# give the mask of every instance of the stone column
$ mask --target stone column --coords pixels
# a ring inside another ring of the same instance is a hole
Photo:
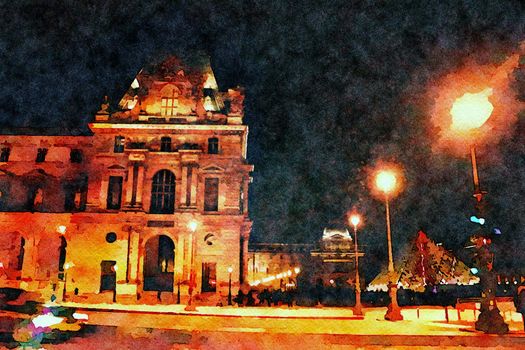
[[[240,246],[241,251],[240,272],[239,281],[241,284],[246,280],[248,273],[248,247],[249,237],[243,233],[241,236],[241,248]]]
[[[132,228],[130,234],[130,238],[129,245],[130,243],[129,255],[129,259],[128,276],[129,283],[137,283],[138,273],[139,249],[139,235],[137,231]]]
[[[144,251],[143,242],[142,238],[138,237],[138,250],[136,262],[136,269],[137,273],[136,275],[137,293],[142,293],[143,291],[143,287],[144,283],[143,278],[143,273]]]
[[[144,174],[145,170],[143,164],[139,164],[138,174],[137,183],[136,203],[138,207],[139,206],[142,207],[142,198],[144,182]]]
[[[244,179],[243,179],[241,187],[242,185],[243,189],[243,214],[247,215],[249,211],[248,202],[248,193],[249,185],[248,187],[249,181]]]
[[[188,187],[187,179],[188,169],[187,165],[183,165],[182,167],[181,184],[180,199],[180,203],[181,207],[186,207],[187,199],[186,194],[187,196],[187,185]]]
[[[191,191],[190,206],[192,207],[196,207],[197,205],[197,188],[198,184],[197,167],[193,167],[191,175],[190,184],[191,182]]]
[[[128,165],[128,172],[126,184],[126,194],[124,206],[129,206],[131,205],[133,190],[133,171],[134,167],[132,163]]]

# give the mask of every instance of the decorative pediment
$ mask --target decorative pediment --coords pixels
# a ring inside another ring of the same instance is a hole
[[[223,172],[226,171],[222,168],[218,166],[214,165],[210,165],[202,169],[203,172]]]
[[[110,170],[114,170],[119,171],[119,170],[123,171],[127,169],[126,168],[122,166],[118,165],[114,164],[116,165],[111,165],[111,166],[107,168]]]

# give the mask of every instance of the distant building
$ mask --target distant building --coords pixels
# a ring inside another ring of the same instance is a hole
[[[252,223],[248,217],[248,187],[253,166],[246,162],[248,127],[243,124],[243,89],[219,90],[207,58],[198,57],[184,61],[172,56],[159,64],[146,66],[138,75],[114,112],[106,99],[89,126],[92,136],[38,135],[2,135],[0,146],[0,287],[12,286],[39,292],[46,298],[52,293],[60,294],[64,287],[67,297],[88,301],[111,300],[113,293],[121,301],[133,302],[163,292],[162,297],[171,302],[179,288],[185,298],[192,268],[195,272],[198,293],[228,292],[228,267],[233,267],[233,285],[238,286],[247,275],[248,242]]]
[[[248,268],[248,280],[252,286],[279,288],[294,288],[298,283],[297,279],[300,273],[310,275],[305,279],[312,283],[320,279],[327,285],[338,283],[350,285],[354,283],[355,269],[355,255],[354,242],[348,230],[325,228],[322,237],[317,244],[282,244],[278,243],[270,244],[266,243],[252,244],[249,249]],[[364,256],[363,252],[358,251],[358,257]]]

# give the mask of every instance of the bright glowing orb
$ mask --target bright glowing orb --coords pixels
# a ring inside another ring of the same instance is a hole
[[[353,214],[352,216],[351,214],[350,220],[351,224],[355,227],[357,227],[359,224],[361,220],[359,215],[355,214]]]
[[[195,232],[197,228],[197,222],[195,221],[190,221],[188,225],[188,228],[193,232]]]
[[[480,127],[488,120],[492,113],[494,107],[488,98],[493,92],[493,88],[487,88],[482,91],[474,94],[470,93],[466,93],[462,96],[456,99],[450,111],[452,118],[452,129],[458,131],[466,131]]]
[[[385,170],[379,172],[376,177],[376,185],[380,190],[386,194],[393,191],[395,188],[397,181],[395,174],[391,171],[387,171]]]

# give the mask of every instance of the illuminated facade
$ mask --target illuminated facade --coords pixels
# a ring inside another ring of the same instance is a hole
[[[253,168],[246,160],[248,126],[243,125],[243,93],[242,89],[219,90],[208,60],[201,57],[184,59],[171,57],[159,64],[146,67],[139,73],[114,112],[106,99],[90,125],[91,136],[49,136],[3,135],[0,147],[0,285],[40,292],[42,298],[64,293],[68,298],[87,302],[110,301],[115,297],[121,302],[146,302],[160,297],[163,302],[174,302],[178,291],[185,300],[192,270],[194,272],[197,293],[224,293],[228,291],[229,267],[233,268],[232,280],[235,287],[242,283],[247,271],[247,249],[251,223],[248,217],[248,186]]]

